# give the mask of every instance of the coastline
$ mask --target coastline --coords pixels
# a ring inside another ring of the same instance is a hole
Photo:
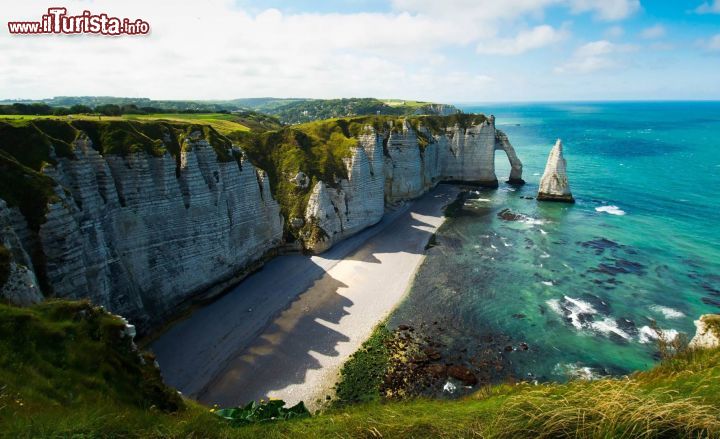
[[[318,256],[286,255],[275,258],[228,293],[170,328],[150,345],[157,356],[167,383],[204,403],[231,406],[258,399],[281,398],[290,403],[303,401],[312,405],[317,397],[323,398],[334,384],[340,368],[369,336],[376,324],[386,318],[405,296],[422,261],[426,244],[444,220],[443,209],[456,198],[461,189],[453,185],[440,185],[430,192],[385,215],[381,222],[339,243],[329,251]]]

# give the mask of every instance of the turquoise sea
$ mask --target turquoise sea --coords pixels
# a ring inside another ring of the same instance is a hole
[[[683,333],[691,337],[696,332],[692,321],[705,313],[720,313],[720,102],[660,102],[656,103],[590,103],[465,105],[462,110],[496,115],[498,127],[506,132],[524,164],[525,185],[518,188],[501,183],[500,189],[471,191],[460,209],[438,232],[435,246],[430,248],[410,293],[390,320],[390,324],[409,324],[438,344],[445,360],[469,366],[485,383],[519,379],[546,381],[582,377],[625,374],[650,367],[658,360],[655,326],[667,339]],[[540,203],[533,199],[549,152],[557,137],[563,139],[571,189],[577,201],[575,205]],[[510,174],[507,160],[500,151],[496,158],[498,178],[502,181]]]

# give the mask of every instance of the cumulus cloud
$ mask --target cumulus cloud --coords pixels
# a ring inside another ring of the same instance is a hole
[[[618,58],[618,55],[638,50],[636,46],[625,44],[618,44],[610,42],[606,40],[600,40],[585,44],[577,48],[570,60],[555,69],[555,73],[578,73],[585,74],[619,67],[621,64]]]
[[[476,53],[487,54],[510,55],[516,55],[524,53],[528,51],[551,45],[563,40],[567,36],[568,32],[563,29],[556,29],[548,25],[541,25],[529,30],[522,31],[514,38],[484,41],[477,46]]]
[[[643,29],[641,33],[642,38],[647,39],[655,39],[660,38],[666,35],[666,30],[664,26],[657,24],[657,25]]]
[[[519,54],[559,42],[568,32],[542,23],[549,7],[561,7],[573,13],[592,13],[603,19],[619,19],[635,12],[637,0],[504,0],[386,0],[391,7],[385,12],[359,13],[290,13],[275,9],[243,9],[236,0],[205,0],[201,3],[170,0],[77,0],[66,5],[73,15],[85,10],[122,17],[143,19],[151,24],[151,35],[139,37],[63,36],[9,36],[6,26],[0,26],[0,44],[5,62],[0,64],[0,98],[40,98],[55,95],[104,95],[145,96],[158,99],[216,99],[274,95],[312,97],[360,96],[413,97],[424,99],[451,100],[482,92],[492,74],[471,64],[458,63],[444,55],[455,50],[476,50],[480,53]],[[50,0],[26,0],[4,4],[3,20],[35,20],[57,2]],[[445,79],[450,75],[467,80],[467,85]],[[536,27],[522,28],[539,20]]]
[[[712,3],[706,2],[702,4],[695,9],[695,12],[699,14],[720,14],[720,0],[714,0]]]
[[[595,13],[599,19],[608,21],[621,20],[627,18],[641,9],[640,0],[569,0],[571,9],[577,13],[591,11]]]

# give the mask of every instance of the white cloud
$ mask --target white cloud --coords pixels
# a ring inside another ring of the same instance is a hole
[[[595,13],[599,19],[608,21],[621,20],[627,18],[641,9],[640,0],[569,0],[570,6],[574,12],[579,13],[591,11]]]
[[[695,12],[699,14],[720,14],[720,0],[715,0],[711,3],[705,2],[695,9]]]
[[[635,46],[626,44],[618,44],[610,42],[606,40],[599,40],[582,45],[575,51],[572,58],[567,62],[555,68],[555,73],[578,73],[585,74],[603,70],[613,69],[621,66],[621,62],[618,58],[618,54],[632,52],[638,49]]]
[[[605,36],[608,38],[618,38],[624,35],[624,28],[620,26],[616,25],[608,28],[605,32]]]
[[[666,30],[664,26],[657,24],[657,25],[650,27],[644,29],[641,33],[642,38],[647,39],[655,39],[660,38],[666,35]]]
[[[711,37],[707,40],[702,40],[698,41],[698,45],[703,48],[710,51],[720,51],[720,33]]]
[[[537,49],[554,44],[562,40],[567,36],[568,32],[563,29],[559,30],[547,25],[541,25],[529,30],[519,32],[516,37],[507,39],[499,39],[481,42],[476,49],[477,53],[486,54],[513,55],[521,54],[531,50]]]

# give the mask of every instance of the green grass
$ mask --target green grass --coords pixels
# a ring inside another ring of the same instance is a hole
[[[309,419],[260,423],[237,428],[212,413],[210,409],[189,400],[182,400],[171,390],[163,386],[150,356],[144,355],[145,364],[140,362],[127,337],[121,337],[123,321],[83,302],[63,302],[55,301],[23,309],[0,305],[0,437],[169,437],[268,438],[367,437],[447,438],[470,437],[499,438],[534,437],[563,438],[675,438],[720,437],[720,349],[686,351],[664,361],[654,369],[625,378],[540,385],[502,385],[484,389],[465,399],[449,401],[419,399],[397,402],[372,401],[332,408]],[[376,363],[362,351],[355,356],[357,365],[366,364],[372,371],[345,369],[344,374],[375,381]],[[366,347],[374,346],[381,351],[382,331],[377,331]]]
[[[387,344],[393,333],[388,329],[385,324],[381,323],[376,327],[368,340],[350,358],[343,366],[340,373],[340,380],[335,389],[336,393],[333,405],[340,406],[358,403],[364,403],[381,400],[381,387],[385,376],[389,361],[390,350]]]
[[[179,114],[169,113],[165,114],[134,115],[110,116],[86,115],[56,116],[36,116],[14,115],[0,115],[0,122],[4,121],[9,123],[26,121],[31,120],[52,120],[60,122],[85,121],[102,122],[121,122],[125,121],[148,122],[170,122],[188,124],[200,124],[212,126],[216,130],[222,134],[226,134],[237,131],[250,131],[249,127],[240,122],[241,118],[231,114],[216,113],[206,114]]]

